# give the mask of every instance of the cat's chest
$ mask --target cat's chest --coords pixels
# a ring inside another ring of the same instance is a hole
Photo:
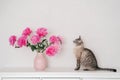
[[[74,53],[78,53],[82,52],[83,48],[84,50],[83,46],[76,46],[74,49]]]

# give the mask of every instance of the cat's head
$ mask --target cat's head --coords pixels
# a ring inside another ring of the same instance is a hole
[[[77,45],[81,45],[83,42],[81,38],[81,36],[80,36],[74,40],[73,43],[75,43]]]

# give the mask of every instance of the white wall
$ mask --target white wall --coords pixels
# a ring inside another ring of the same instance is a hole
[[[5,67],[32,67],[33,65],[33,60],[36,53],[27,48],[16,49],[10,46],[8,40],[9,36],[13,34],[17,35],[19,36],[23,29],[24,29],[28,26],[32,28],[34,30],[39,27],[46,27],[51,32],[49,33],[61,35],[65,38],[64,39],[63,51],[59,54],[53,57],[48,57],[49,65],[51,67],[70,67],[74,68],[75,64],[75,58],[73,53],[73,49],[74,45],[72,42],[78,35],[81,35],[85,43],[85,46],[91,49],[95,54],[98,60],[100,66],[105,67],[110,67],[119,68],[120,64],[120,0],[0,0],[0,52],[0,68]]]

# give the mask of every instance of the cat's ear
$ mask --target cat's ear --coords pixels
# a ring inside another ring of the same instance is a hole
[[[79,34],[79,39],[81,39],[81,36]]]

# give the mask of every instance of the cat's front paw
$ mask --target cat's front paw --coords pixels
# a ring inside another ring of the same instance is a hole
[[[77,67],[73,70],[79,70],[80,68],[81,67]]]

